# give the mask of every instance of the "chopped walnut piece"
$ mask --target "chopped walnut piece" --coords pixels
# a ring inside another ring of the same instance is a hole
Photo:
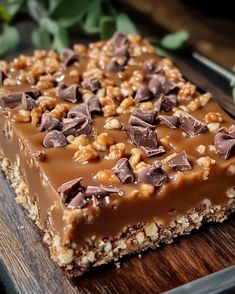
[[[126,98],[124,99],[116,110],[118,114],[125,113],[125,112],[129,112],[130,108],[130,107],[134,105],[134,99],[131,97]]]
[[[206,114],[204,120],[208,123],[219,123],[223,121],[223,120],[220,113],[216,112],[210,112]]]
[[[42,114],[42,109],[38,107],[39,108],[36,108],[32,109],[31,114],[31,120],[32,124],[36,125],[36,124],[40,122]]]
[[[219,131],[220,127],[220,123],[214,123],[216,122],[207,124],[207,126],[210,132],[217,133]]]
[[[105,105],[102,109],[104,117],[108,117],[115,116],[116,114],[116,107],[113,103],[113,105]]]
[[[79,163],[84,163],[88,161],[95,160],[98,156],[97,152],[96,151],[92,145],[90,144],[91,145],[83,146],[79,149],[79,150],[75,152],[74,156],[74,160]]]
[[[52,116],[60,120],[64,117],[65,117],[65,116],[69,109],[68,105],[64,103],[60,103],[62,104],[57,104],[54,109],[50,112]]]
[[[100,183],[105,184],[116,184],[120,183],[119,179],[114,174],[111,170],[105,169],[104,170],[100,170],[96,175],[95,177]]]
[[[53,110],[56,105],[56,98],[47,96],[40,96],[37,100],[39,107],[41,107],[41,108],[43,112],[47,110]]]
[[[209,168],[210,166],[215,164],[216,162],[216,161],[208,156],[204,156],[206,157],[202,157],[196,160],[197,164],[204,167]]]
[[[17,122],[29,122],[31,121],[31,117],[30,112],[29,110],[25,110],[21,109],[22,110],[19,110],[18,114],[15,115],[15,118]]]
[[[154,193],[154,189],[155,190],[153,185],[145,183],[141,183],[140,186],[140,196],[144,197],[148,197],[152,195]]]
[[[178,100],[181,101],[187,101],[191,100],[194,96],[196,92],[196,86],[192,84],[189,82],[185,83],[178,83],[178,87],[180,88],[178,95]]]
[[[234,175],[235,173],[235,165],[233,164],[231,164],[228,168],[227,172],[228,172],[229,175]]]
[[[196,149],[199,153],[203,155],[204,153],[205,155],[206,147],[205,145],[204,145],[199,145]]]
[[[96,150],[101,151],[106,151],[110,145],[114,144],[114,141],[112,137],[107,134],[109,133],[103,133],[99,134],[93,144]]]
[[[136,168],[136,173],[138,174],[139,173],[144,169],[151,166],[151,165],[146,163],[143,161],[142,161],[138,163],[135,168]]]
[[[74,138],[71,142],[73,144],[80,146],[88,146],[86,145],[90,144],[90,142],[87,136],[88,135],[83,134],[79,136]]]
[[[125,149],[126,147],[124,143],[117,143],[117,144],[110,146],[110,150],[109,155],[105,157],[105,159],[112,160],[118,159],[122,158],[125,153]]]
[[[235,198],[235,187],[232,187],[228,189],[226,193],[229,199],[230,198]]]
[[[118,119],[110,117],[108,117],[105,122],[104,128],[109,129],[121,129],[121,124]]]
[[[153,103],[150,101],[146,102],[143,102],[139,104],[139,108],[142,110],[152,110],[153,108]]]
[[[132,150],[131,148],[131,154],[132,152],[131,158],[130,156],[129,161],[132,167],[135,168],[137,164],[141,161],[142,157],[142,153],[141,149],[137,148],[133,148]]]

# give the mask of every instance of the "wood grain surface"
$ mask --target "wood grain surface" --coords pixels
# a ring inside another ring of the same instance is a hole
[[[174,244],[166,245],[155,251],[149,251],[139,256],[132,256],[122,259],[120,269],[113,265],[103,266],[77,279],[69,280],[61,269],[56,266],[50,258],[48,250],[42,241],[42,236],[40,231],[32,221],[27,217],[27,213],[14,202],[14,191],[10,188],[10,184],[0,172],[0,279],[9,293],[31,294],[46,293],[59,294],[70,293],[160,293],[235,264],[235,213],[223,224],[212,224],[203,226],[199,231],[195,231],[189,236],[184,236],[177,239]],[[187,78],[192,80],[203,89],[212,92],[230,114],[235,114],[235,108],[229,96],[229,86],[217,75],[202,67],[183,54],[183,58],[179,55],[173,57]]]

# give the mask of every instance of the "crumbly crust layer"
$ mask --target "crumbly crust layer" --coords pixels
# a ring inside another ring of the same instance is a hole
[[[172,242],[175,237],[182,235],[188,234],[194,229],[200,228],[203,223],[212,221],[217,222],[223,222],[235,209],[235,198],[230,196],[227,203],[223,206],[217,205],[212,205],[208,199],[203,200],[198,206],[191,210],[185,216],[179,216],[167,226],[160,225],[154,222],[148,223],[139,223],[133,226],[125,227],[121,233],[117,236],[113,237],[108,236],[98,240],[90,240],[90,244],[76,250],[73,249],[72,244],[64,246],[61,243],[60,237],[52,231],[52,226],[50,226],[50,215],[47,216],[48,220],[48,226],[42,229],[44,235],[43,240],[48,245],[52,259],[67,271],[70,276],[78,276],[90,270],[91,268],[114,261],[118,261],[124,255],[142,252],[148,249],[154,249],[158,247],[162,244],[168,244]],[[19,161],[13,162],[6,158],[1,151],[0,158],[0,165],[5,175],[11,182],[16,194],[16,202],[24,207],[27,211],[31,219],[40,227],[39,216],[39,208],[37,202],[32,203],[24,177],[20,168]]]

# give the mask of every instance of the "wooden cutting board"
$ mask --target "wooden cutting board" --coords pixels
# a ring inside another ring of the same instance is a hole
[[[10,187],[9,180],[8,182],[0,172],[0,279],[9,293],[45,294],[80,293],[157,293],[165,291],[235,264],[235,213],[223,224],[216,224],[204,225],[199,231],[195,231],[190,235],[177,238],[174,244],[166,245],[155,251],[150,251],[138,256],[125,257],[121,262],[119,269],[114,265],[103,266],[77,279],[69,280],[61,269],[56,266],[50,258],[48,250],[42,241],[42,236],[40,231],[28,217],[25,211],[15,203],[14,192]],[[175,56],[176,63],[182,70],[184,74],[203,89],[211,91],[226,109],[231,113],[235,113],[234,107],[228,95],[228,88],[221,78],[209,72],[194,61],[183,54],[183,57],[179,55]]]

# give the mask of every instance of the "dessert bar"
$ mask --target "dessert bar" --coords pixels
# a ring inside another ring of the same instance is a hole
[[[235,122],[222,110],[209,93],[202,93],[189,81],[185,80],[181,73],[169,59],[157,56],[154,49],[146,39],[132,35],[126,36],[117,32],[110,40],[92,43],[88,46],[77,44],[71,49],[65,49],[61,55],[51,51],[35,50],[32,56],[21,55],[10,62],[0,61],[0,165],[15,190],[17,203],[24,207],[29,215],[43,232],[44,242],[48,245],[52,259],[72,276],[78,276],[99,265],[118,260],[124,255],[158,247],[162,244],[172,242],[175,237],[199,228],[203,223],[211,221],[221,222],[235,210]]]

